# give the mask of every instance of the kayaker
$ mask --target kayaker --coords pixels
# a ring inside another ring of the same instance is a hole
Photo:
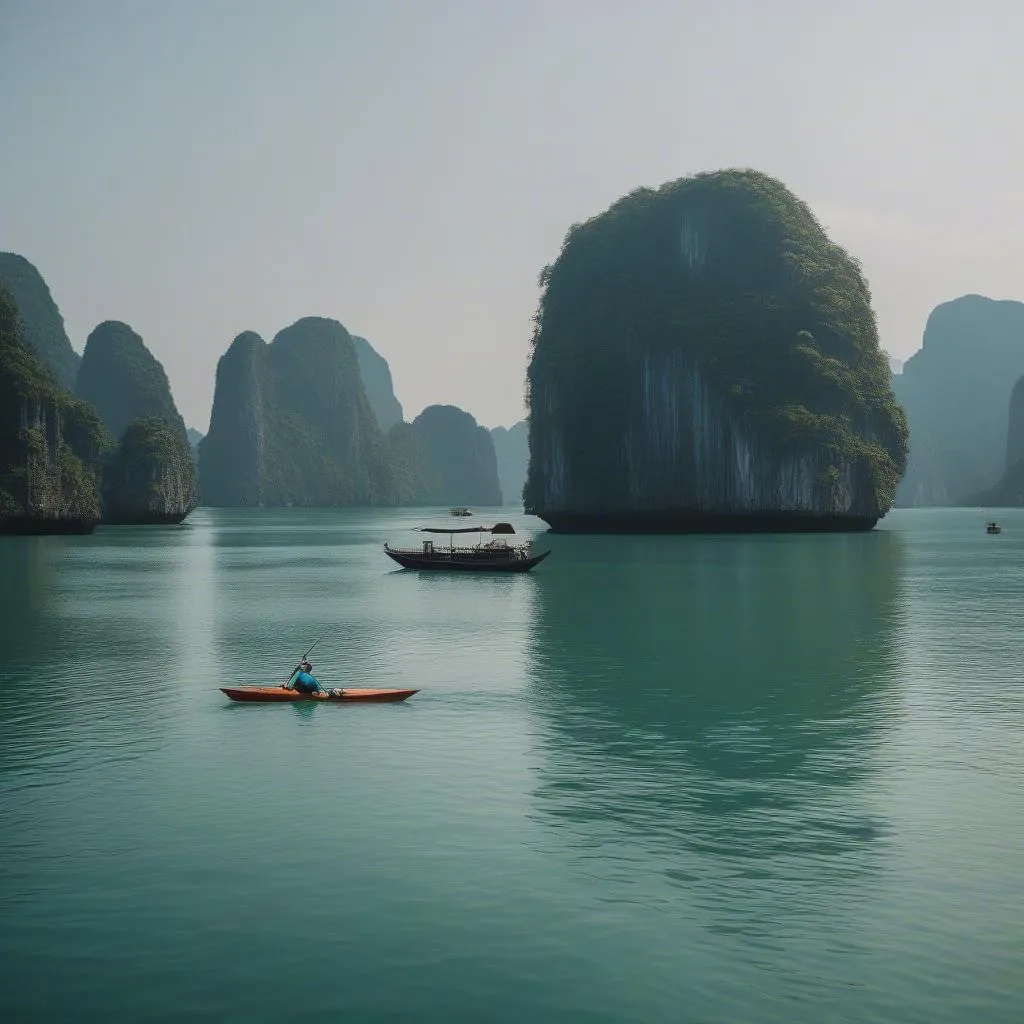
[[[304,658],[299,664],[286,685],[287,688],[293,688],[301,693],[310,694],[321,692],[326,692],[317,679],[312,674],[312,664]]]
[[[340,696],[343,691],[339,689],[325,689],[312,674],[312,664],[307,659],[303,659],[292,675],[285,687],[294,689],[301,693],[311,695],[322,694],[326,696]]]

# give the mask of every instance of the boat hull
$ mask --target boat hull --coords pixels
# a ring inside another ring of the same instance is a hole
[[[550,554],[550,550],[529,558],[507,559],[497,559],[446,557],[443,552],[436,552],[431,556],[426,557],[416,554],[397,551],[385,548],[385,553],[396,562],[405,568],[417,570],[459,572],[528,572]]]
[[[280,703],[292,703],[304,701],[327,703],[367,703],[403,701],[420,691],[416,689],[389,689],[345,688],[341,694],[335,696],[306,694],[280,686],[243,686],[241,687],[220,687],[221,691],[233,701],[239,702]]]

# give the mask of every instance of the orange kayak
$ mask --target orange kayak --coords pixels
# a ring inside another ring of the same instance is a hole
[[[243,687],[220,687],[221,691],[233,701],[248,702],[286,702],[309,701],[332,702],[390,702],[403,701],[420,691],[413,689],[390,689],[344,688],[340,695],[306,694],[280,686],[245,686]]]

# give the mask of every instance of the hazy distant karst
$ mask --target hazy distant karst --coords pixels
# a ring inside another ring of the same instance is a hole
[[[45,364],[53,371],[59,384],[68,389],[74,388],[79,359],[66,333],[63,319],[46,283],[34,265],[17,253],[0,253],[0,285],[6,286],[21,315],[21,335],[23,340],[33,348]]]
[[[978,492],[966,496],[962,503],[968,505],[986,505],[1000,507],[1024,505],[1024,376],[1015,383],[1010,399],[1006,448],[1005,470],[997,483]]]
[[[410,424],[410,435],[414,440],[417,456],[422,460],[424,489],[411,504],[432,504],[494,506],[502,503],[494,446],[489,432],[478,424],[471,414],[451,405],[433,405],[424,409]]]
[[[94,406],[112,437],[120,438],[131,422],[140,417],[159,417],[184,434],[186,428],[173,400],[170,385],[162,364],[150,352],[141,337],[126,324],[118,321],[106,321],[95,328],[87,339],[75,387],[76,394]]]
[[[403,409],[394,392],[392,377],[388,363],[364,337],[353,335],[352,339],[355,349],[366,395],[379,427],[385,434],[394,425],[403,421]]]
[[[179,523],[198,503],[197,480],[184,422],[176,407],[166,373],[136,332],[120,321],[106,321],[95,328],[87,340],[77,378],[76,394],[94,406],[118,448],[105,460],[103,479],[103,522],[123,524]]]
[[[244,505],[270,506],[293,505],[328,506],[388,504],[395,498],[387,443],[379,430],[366,395],[352,338],[338,321],[310,316],[279,332],[269,345],[251,331],[238,336],[218,364],[210,429],[199,445],[199,472],[204,504],[229,506]]]
[[[1024,375],[1024,302],[994,300],[978,295],[967,295],[935,307],[927,320],[921,349],[905,362],[902,374],[893,378],[894,391],[906,410],[910,428],[910,461],[896,500],[901,505],[952,505],[967,501],[995,484],[1006,468],[1008,412],[1013,385]]]
[[[494,446],[503,504],[508,505],[522,506],[522,494],[526,479],[529,457],[528,437],[529,429],[527,420],[521,420],[509,428],[500,427],[492,428],[491,435]]]
[[[10,294],[0,284],[0,532],[90,532],[100,519],[100,503],[98,465],[105,438],[103,427],[94,410],[61,387],[52,371],[21,337],[19,312]]]
[[[542,293],[528,374],[530,461],[525,504],[558,530],[869,529],[890,507],[906,461],[907,423],[892,394],[890,367],[880,349],[868,289],[856,263],[827,237],[809,209],[780,183],[753,170],[728,170],[686,178],[625,196],[604,213],[569,230],[557,261],[541,273]]]
[[[1024,376],[1017,380],[1011,393],[1008,418],[1008,425],[1005,462],[1005,469],[1009,470],[1024,458]]]

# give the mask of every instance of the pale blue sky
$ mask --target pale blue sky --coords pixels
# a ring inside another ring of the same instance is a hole
[[[884,347],[904,358],[919,345],[925,318],[935,304],[969,291],[1024,300],[1024,3],[982,2],[739,2],[532,0],[345,3],[326,0],[0,0],[0,250],[19,251],[38,266],[50,285],[78,350],[95,323],[112,318],[129,321],[165,365],[186,421],[206,430],[217,359],[239,331],[252,328],[267,338],[302,315],[330,315],[368,338],[388,360],[408,419],[431,402],[458,403],[490,427],[519,419],[538,270],[556,257],[565,230],[636,187],[725,166],[754,166],[784,180],[863,264],[873,290]]]

